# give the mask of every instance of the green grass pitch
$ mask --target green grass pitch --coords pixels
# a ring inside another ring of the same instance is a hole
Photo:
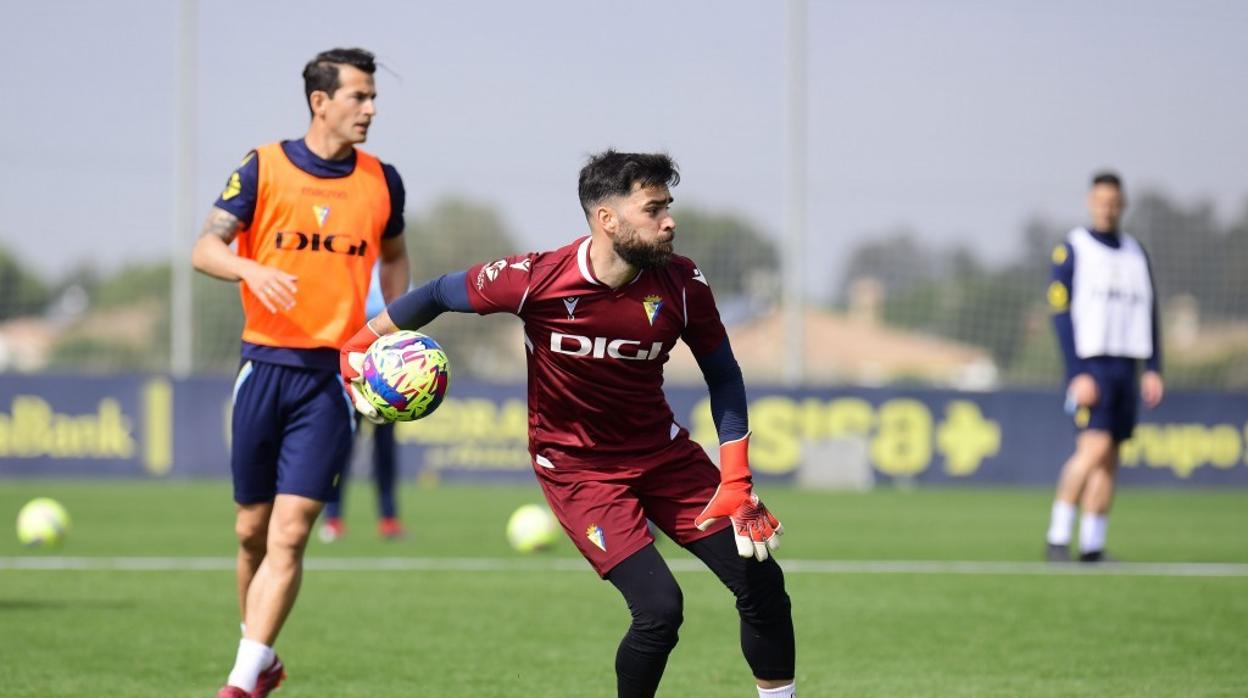
[[[764,487],[761,493],[788,529],[780,553],[794,605],[798,645],[798,680],[801,696],[1243,696],[1248,687],[1248,492],[1122,491],[1110,528],[1111,551],[1132,563],[1228,563],[1219,577],[1185,574],[1209,568],[1171,566],[1146,574],[1109,570],[1072,574],[1038,565],[1051,493],[1039,490],[881,490],[867,494],[823,493]],[[401,542],[381,542],[375,536],[370,487],[361,480],[350,492],[347,538],[331,545],[312,541],[300,600],[277,645],[291,676],[276,696],[614,696],[613,656],[629,614],[613,588],[582,566],[569,541],[535,557],[512,553],[503,541],[503,523],[516,505],[541,499],[536,486],[404,488],[400,503],[411,535]],[[0,513],[12,522],[23,501],[42,495],[60,499],[74,518],[74,530],[60,551],[23,550],[11,531],[0,542],[0,696],[210,696],[224,682],[239,637],[232,574],[232,508],[228,486],[219,482],[136,484],[8,481],[0,485]],[[665,540],[660,543],[686,593],[685,624],[660,691],[660,696],[755,696],[740,650],[731,595],[689,556]],[[853,561],[982,561],[975,574],[916,566],[900,572]],[[58,564],[66,558],[125,569],[29,569],[37,563]],[[136,570],[135,556],[160,569]],[[845,561],[829,569],[818,561]]]

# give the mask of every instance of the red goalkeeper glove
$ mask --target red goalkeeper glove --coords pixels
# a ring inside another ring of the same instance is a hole
[[[726,516],[730,519],[735,537],[738,553],[742,557],[754,557],[760,561],[766,560],[770,551],[778,549],[783,529],[780,523],[767,509],[752,490],[752,479],[748,464],[748,451],[749,433],[740,439],[722,444],[720,449],[721,473],[721,483],[705,508],[695,519],[695,524],[699,530],[705,530],[717,520]]]
[[[360,373],[362,369],[365,353],[379,336],[368,323],[340,348],[340,370],[346,390],[355,408],[366,419],[375,424],[382,424],[386,422],[375,407],[364,398],[359,389],[362,380]]]

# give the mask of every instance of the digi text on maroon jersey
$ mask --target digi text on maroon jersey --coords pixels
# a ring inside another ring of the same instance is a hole
[[[549,448],[573,453],[644,454],[669,443],[681,431],[662,392],[663,367],[678,339],[686,342],[697,357],[715,350],[726,336],[708,281],[692,261],[676,255],[665,267],[642,270],[632,281],[614,290],[595,278],[589,253],[592,238],[586,237],[554,251],[519,255],[472,267],[467,273],[468,295],[474,310],[482,315],[506,311],[522,318],[527,355],[530,450],[538,457]]]

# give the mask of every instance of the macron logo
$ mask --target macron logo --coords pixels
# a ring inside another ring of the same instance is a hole
[[[693,274],[693,280],[697,281],[709,287],[709,284],[702,272],[701,273],[700,269],[695,267]]]
[[[575,309],[580,297],[564,298],[563,302],[567,311],[568,319],[574,319]]]

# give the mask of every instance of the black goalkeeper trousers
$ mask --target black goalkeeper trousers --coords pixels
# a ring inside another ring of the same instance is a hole
[[[731,529],[726,529],[688,545],[687,549],[706,564],[734,594],[740,619],[740,639],[742,651],[755,677],[768,680],[781,680],[794,678],[795,649],[790,600],[785,590],[782,568],[771,558],[763,562],[739,557]],[[648,545],[614,567],[605,577],[623,594],[632,615],[632,622],[617,651],[616,660],[617,685],[619,698],[649,698],[654,696],[670,653],[678,642],[678,631],[683,619],[683,599],[682,592],[666,563],[653,545]]]

